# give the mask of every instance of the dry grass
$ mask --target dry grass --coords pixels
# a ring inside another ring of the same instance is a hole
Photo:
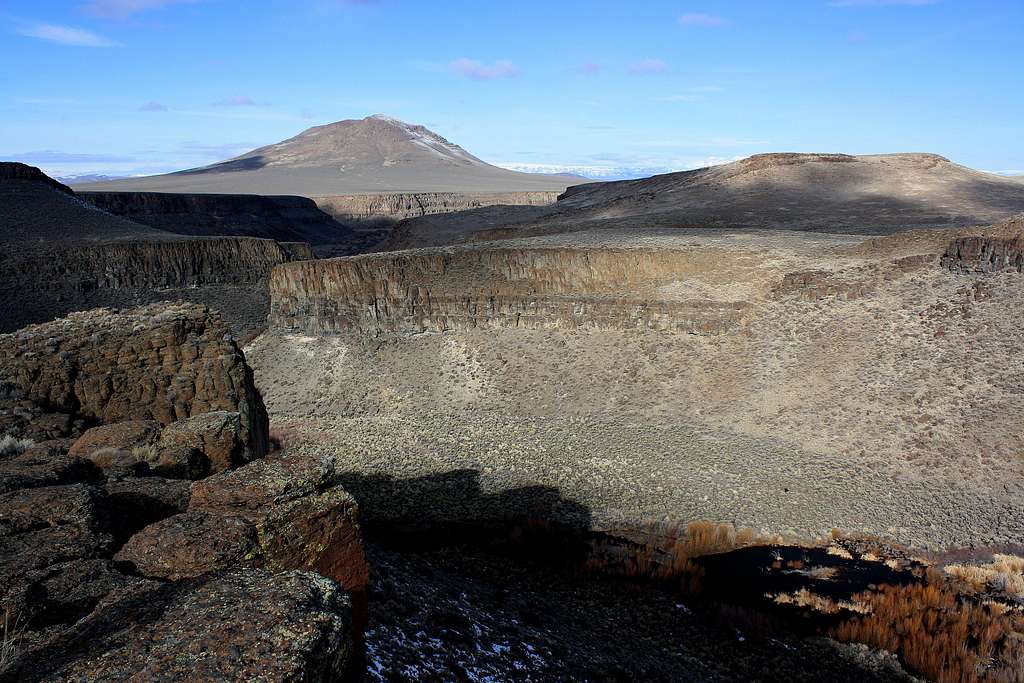
[[[746,528],[737,530],[732,524],[703,521],[695,521],[684,525],[677,523],[647,523],[641,531],[641,541],[627,550],[624,556],[616,556],[614,564],[599,548],[587,559],[584,570],[595,573],[615,573],[634,578],[678,582],[685,593],[699,593],[704,570],[692,560],[705,555],[722,553],[753,545],[778,540],[761,537],[752,529]]]
[[[969,683],[975,681],[989,681],[997,683],[1021,683],[1024,679],[1024,615],[1003,605],[976,601],[962,595],[957,584],[938,571],[929,571],[925,582],[901,586],[886,586],[854,596],[854,602],[863,604],[869,613],[843,623],[834,630],[834,637],[843,641],[863,643],[899,654],[908,666],[937,683]]]
[[[991,563],[980,565],[952,564],[945,567],[946,573],[958,579],[972,588],[980,592],[994,591],[1015,599],[1024,599],[1024,558],[1013,555],[1003,554],[995,554]]]
[[[803,608],[810,608],[817,612],[825,614],[838,614],[842,612],[850,612],[864,614],[870,612],[870,607],[866,604],[853,601],[836,601],[829,598],[812,593],[806,587],[792,593],[766,594],[767,598],[771,599],[777,605],[791,605]]]
[[[29,439],[19,439],[7,434],[0,436],[0,456],[18,455],[34,445],[33,441]]]
[[[6,609],[3,614],[2,633],[0,637],[0,671],[2,671],[13,661],[17,654],[18,648],[18,642],[24,631],[24,627],[20,622],[18,617],[13,616],[10,609]]]

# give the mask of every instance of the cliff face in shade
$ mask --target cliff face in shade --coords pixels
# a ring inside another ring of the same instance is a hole
[[[268,451],[268,419],[263,402],[253,383],[252,372],[220,316],[200,305],[156,305],[119,312],[105,309],[76,313],[45,324],[30,326],[12,334],[0,335],[0,379],[19,388],[28,399],[47,409],[79,415],[103,423],[152,419],[164,424],[214,410],[238,411],[245,440],[252,457],[262,457]]]
[[[313,201],[304,197],[215,194],[178,194],[151,192],[81,192],[78,197],[104,211],[153,227],[173,233],[194,236],[236,236],[266,238],[284,242],[303,242],[314,244],[346,242],[351,236],[350,230],[319,209]]]
[[[481,327],[522,328],[567,328],[588,327],[614,329],[645,328],[717,335],[740,327],[748,303],[701,298],[678,298],[658,292],[659,285],[715,266],[706,259],[694,258],[681,250],[541,248],[518,248],[422,250],[288,264],[275,268],[270,277],[271,307],[269,322],[271,330],[328,333],[357,330],[372,334],[387,333],[409,334]]]
[[[0,302],[6,314],[0,318],[0,333],[59,317],[73,311],[106,306],[124,307],[157,301],[184,299],[208,304],[222,311],[226,321],[240,336],[249,336],[264,328],[269,299],[265,280],[272,266],[297,259],[313,258],[308,244],[242,237],[191,238],[107,213],[88,203],[35,168],[19,164],[0,164]],[[312,210],[333,225],[333,221],[302,200],[306,212]]]

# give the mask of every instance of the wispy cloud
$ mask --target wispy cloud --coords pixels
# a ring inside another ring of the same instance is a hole
[[[720,28],[729,25],[730,21],[722,16],[708,14],[704,13],[693,12],[681,15],[678,20],[679,24],[683,26],[701,27],[708,28]]]
[[[645,59],[627,65],[626,68],[629,73],[636,75],[641,75],[662,73],[668,70],[667,63],[660,59]]]
[[[834,7],[859,7],[882,6],[925,6],[937,4],[940,0],[832,0],[829,4]]]
[[[476,80],[487,80],[501,78],[513,77],[519,75],[519,70],[510,60],[499,60],[490,65],[476,60],[465,58],[461,58],[450,62],[448,67],[451,72],[464,77]]]
[[[587,61],[577,67],[577,71],[582,74],[589,75],[596,75],[604,70],[604,65],[591,61]]]
[[[258,106],[254,100],[248,96],[244,95],[233,95],[213,103],[216,106],[243,107],[249,107]]]
[[[16,29],[17,33],[21,35],[64,45],[82,47],[112,47],[118,44],[89,31],[67,26],[41,23]]]
[[[168,6],[182,4],[192,4],[202,0],[93,0],[80,5],[81,9],[88,14],[99,17],[119,19],[124,19],[141,12],[160,9]]]
[[[155,101],[150,101],[138,107],[138,111],[145,112],[167,112],[168,108],[166,105]]]

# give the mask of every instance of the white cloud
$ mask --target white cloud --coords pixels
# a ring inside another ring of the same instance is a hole
[[[83,11],[94,16],[119,19],[124,19],[141,12],[158,9],[177,4],[191,4],[201,0],[93,0],[80,6]]]
[[[115,47],[117,43],[85,30],[67,26],[51,24],[35,24],[30,26],[20,28],[16,31],[21,35],[69,46],[88,47]]]
[[[626,68],[629,73],[636,75],[641,75],[662,73],[668,70],[667,63],[659,59],[645,59],[627,65]]]
[[[168,108],[166,105],[159,102],[153,101],[149,101],[139,107],[139,111],[146,112],[167,112]]]
[[[245,107],[258,106],[257,103],[248,96],[244,95],[232,95],[212,104],[218,106]]]
[[[678,20],[681,25],[686,26],[692,26],[708,28],[718,28],[726,26],[730,23],[728,19],[720,16],[694,12],[681,15]]]
[[[518,76],[519,70],[510,60],[498,60],[491,65],[467,58],[461,58],[451,62],[448,67],[451,72],[467,78],[478,80],[485,80]]]

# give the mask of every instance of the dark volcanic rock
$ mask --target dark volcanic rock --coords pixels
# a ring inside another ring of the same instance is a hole
[[[261,460],[229,473],[209,478],[193,485],[190,510],[203,510],[245,518],[256,525],[268,568],[277,569],[310,569],[337,580],[351,592],[364,593],[368,582],[368,570],[363,553],[356,501],[336,483],[333,463],[315,458],[294,456]]]
[[[11,492],[0,496],[0,594],[21,581],[29,571],[76,559],[91,559],[108,555],[115,542],[114,528],[107,508],[105,495],[100,489],[82,484],[64,486],[44,487]]]
[[[203,511],[193,511],[166,518],[149,526],[133,536],[114,558],[118,561],[131,563],[138,572],[149,577],[173,580],[197,577],[212,571],[236,567],[259,566],[262,558],[255,526],[241,517],[220,515]]]
[[[267,238],[280,242],[317,244],[342,242],[351,239],[351,230],[320,210],[314,201],[304,197],[219,194],[194,194],[143,192],[82,192],[79,196],[85,201],[107,212],[173,233],[196,236],[241,236]]]
[[[109,506],[122,520],[128,534],[134,533],[153,523],[168,517],[184,512],[188,507],[191,491],[189,482],[180,480],[157,477],[144,477],[142,478],[128,478],[109,482],[103,486],[108,496]]]
[[[261,455],[247,448],[243,436],[240,416],[238,412],[218,410],[200,414],[170,424],[161,433],[158,446],[161,453],[178,450],[195,451],[205,454],[211,472],[222,472],[244,464]]]
[[[119,572],[111,561],[103,559],[84,559],[67,561],[29,572],[10,590],[0,598],[0,608],[13,615],[22,627],[43,628],[59,624],[71,624],[90,612],[100,600],[112,591],[139,582],[138,578]]]
[[[239,414],[244,461],[264,455],[268,448],[266,409],[254,385],[250,368],[219,316],[202,305],[151,305],[125,311],[99,310],[79,313],[42,325],[31,326],[13,334],[0,335],[0,379],[14,385],[35,403],[51,410],[62,410],[104,423],[132,420],[153,420],[165,424],[213,410],[235,411]]]
[[[1024,216],[1019,216],[978,234],[959,237],[950,244],[941,259],[941,264],[951,271],[964,274],[977,273],[991,273],[1006,270],[1024,272]]]
[[[241,570],[202,579],[165,584],[146,580],[108,594],[87,617],[41,646],[27,648],[0,675],[2,681],[216,681],[334,681],[342,677],[353,653],[349,600],[335,582],[308,572],[291,572],[275,575],[259,570]]]
[[[69,439],[46,441],[32,445],[20,454],[0,458],[0,493],[22,489],[80,482],[98,482],[102,477],[100,470],[91,462],[68,453]]]

